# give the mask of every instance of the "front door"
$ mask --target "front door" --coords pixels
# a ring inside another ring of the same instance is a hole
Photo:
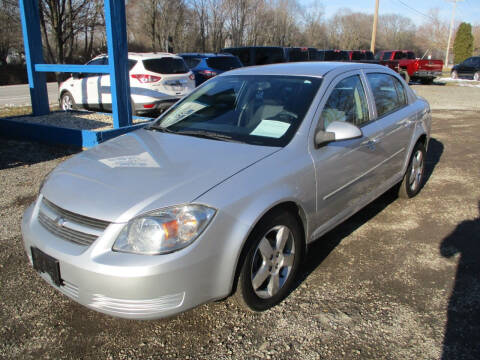
[[[358,72],[350,72],[334,82],[327,91],[329,95],[325,101],[320,105],[322,109],[317,128],[325,130],[332,121],[347,121],[361,128],[363,134],[362,138],[332,142],[317,149],[312,149],[312,156],[315,168],[317,193],[317,211],[315,217],[313,238],[319,235],[332,224],[354,213],[363,201],[375,188],[376,184],[374,167],[380,160],[374,143],[379,131],[378,126],[372,121],[365,90],[366,86],[362,75]]]

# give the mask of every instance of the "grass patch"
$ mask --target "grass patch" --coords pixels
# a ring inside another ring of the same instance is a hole
[[[3,117],[9,117],[16,116],[29,115],[33,112],[31,106],[12,106],[10,107],[4,107],[0,108],[0,118]],[[50,105],[50,111],[55,111],[59,110],[59,109],[58,105]]]

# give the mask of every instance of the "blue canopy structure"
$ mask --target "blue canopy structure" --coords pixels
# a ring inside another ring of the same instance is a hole
[[[46,64],[43,59],[42,42],[40,27],[38,0],[19,0],[25,52],[25,57],[28,76],[33,116],[45,115],[50,113],[45,72],[92,73],[110,74],[111,93],[112,97],[113,130],[99,132],[84,130],[69,129],[51,126],[27,123],[22,123],[7,119],[0,120],[0,129],[4,135],[17,137],[19,136],[49,142],[78,145],[84,147],[92,146],[104,140],[139,127],[132,125],[132,112],[130,100],[130,92],[125,8],[125,0],[104,0],[105,21],[108,51],[108,65],[100,65],[94,66],[88,65]]]

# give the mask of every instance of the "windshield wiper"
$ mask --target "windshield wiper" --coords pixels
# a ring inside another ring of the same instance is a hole
[[[202,138],[218,140],[232,142],[245,143],[239,140],[233,139],[230,135],[216,133],[203,130],[194,130],[174,131],[167,128],[154,125],[144,128],[148,130],[153,130],[162,132],[167,133],[190,136]]]
[[[168,133],[176,133],[176,132],[164,127],[162,127],[155,125],[151,125],[144,128],[147,130],[153,130]]]
[[[218,140],[232,142],[236,142],[243,143],[243,142],[232,138],[231,136],[224,134],[220,134],[218,133],[201,130],[187,130],[183,131],[179,131],[175,132],[176,134],[190,136],[198,137],[202,138]]]

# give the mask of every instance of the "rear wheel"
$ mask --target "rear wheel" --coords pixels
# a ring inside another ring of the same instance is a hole
[[[474,75],[473,79],[476,81],[480,81],[480,71],[478,71],[474,73]]]
[[[73,97],[71,93],[67,91],[63,92],[60,99],[60,106],[61,110],[66,111],[76,110],[77,107]]]
[[[249,311],[263,311],[280,303],[290,292],[297,274],[303,252],[302,231],[298,221],[290,213],[283,211],[275,211],[265,217],[254,229],[247,243],[248,250],[240,271],[235,297],[238,304]]]
[[[398,195],[402,198],[411,198],[418,194],[422,186],[423,180],[424,179],[425,157],[426,153],[424,145],[420,141],[415,146],[411,156],[407,170],[400,186]]]
[[[455,70],[454,69],[451,73],[451,78],[454,79],[458,79],[458,72]]]

